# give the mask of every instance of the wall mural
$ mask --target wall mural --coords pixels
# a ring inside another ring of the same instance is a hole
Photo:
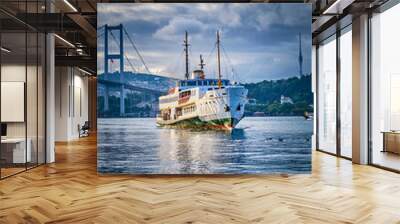
[[[311,169],[311,140],[313,125],[313,97],[311,89],[311,4],[274,4],[254,3],[244,4],[222,3],[209,4],[109,3],[98,3],[98,172],[124,174],[254,174],[309,173]]]

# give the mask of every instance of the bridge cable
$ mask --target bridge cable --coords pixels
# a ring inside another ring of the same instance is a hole
[[[217,43],[215,43],[212,49],[209,53],[205,58],[204,61],[210,65],[210,62],[209,64],[208,60],[210,57],[210,55],[211,57],[214,52],[217,46]]]
[[[137,71],[134,67],[129,59],[126,54],[124,54],[125,58],[128,62],[131,67],[133,72],[137,72]],[[111,30],[110,33],[114,41],[117,45],[118,47],[118,42],[115,36],[112,32]]]
[[[145,62],[138,49],[131,38],[127,31],[126,30],[124,26],[123,29],[128,38],[128,39],[138,55],[146,70],[150,75],[151,73]]]
[[[97,30],[101,30],[101,29],[105,28],[105,25],[103,25],[99,27],[98,26]]]
[[[95,33],[101,32],[102,34],[101,35],[99,34],[97,35],[97,39],[98,38],[103,35],[104,35],[105,32],[104,27],[105,29],[105,25],[103,25],[97,28],[97,32]]]
[[[232,75],[234,76],[233,78],[234,80],[236,75],[237,75],[236,73],[236,69],[235,69],[231,60],[224,47],[222,46],[224,45],[221,45],[222,51],[226,58],[227,58],[228,64],[230,64],[232,71]]]
[[[180,54],[176,60],[175,59],[173,64],[170,65],[172,65],[171,68],[174,68],[172,70],[175,74],[178,73],[179,70],[181,66],[180,67],[180,63],[179,63],[182,58],[183,54],[184,54],[184,50],[182,50]]]
[[[97,39],[98,38],[102,37],[105,33],[106,32],[101,32],[101,33],[97,35]]]

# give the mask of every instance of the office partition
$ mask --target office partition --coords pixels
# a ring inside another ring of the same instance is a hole
[[[6,127],[6,130],[2,136],[0,147],[0,179],[5,178],[45,163],[45,83],[45,61],[46,57],[45,48],[46,41],[44,33],[30,26],[22,21],[16,21],[12,16],[7,14],[2,11],[0,16],[16,23],[13,27],[5,26],[4,23],[0,23],[0,45],[1,49],[0,64],[0,86],[1,98],[0,110],[1,112],[0,119],[2,126]],[[43,7],[44,1],[21,1],[16,4],[12,2],[1,2],[0,6],[5,7],[12,8],[17,11],[21,17],[25,16],[29,13],[39,13],[44,11]]]

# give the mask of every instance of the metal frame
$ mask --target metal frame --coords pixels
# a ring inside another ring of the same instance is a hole
[[[1,86],[2,74],[1,70],[2,72],[2,62],[1,64],[2,58],[2,53],[0,49],[0,125],[2,124],[1,119]],[[1,160],[2,156],[1,158],[2,148],[0,143],[0,180],[2,179],[2,175]],[[0,32],[0,46],[2,46],[2,32]],[[0,31],[2,27],[2,23],[0,23]]]
[[[319,108],[319,77],[318,73],[319,69],[319,43],[318,45],[317,43],[315,52],[316,56],[316,60],[315,58],[316,64],[316,68],[315,73],[316,71],[315,79],[316,82],[315,87],[316,85],[315,94],[316,95],[315,98],[316,102],[315,103],[315,111],[316,127],[316,131],[315,135],[316,137],[315,141],[316,147],[317,152],[319,148]]]
[[[400,0],[389,0],[384,4],[377,8],[372,9],[367,11],[368,15],[368,21],[367,40],[368,44],[367,64],[368,68],[367,70],[368,94],[367,99],[368,97],[368,122],[367,126],[368,130],[368,165],[396,173],[400,173],[400,170],[395,169],[378,164],[373,163],[373,153],[372,130],[372,99],[371,95],[373,91],[372,86],[372,51],[372,30],[371,25],[372,13],[381,13],[389,9],[398,4],[400,4]],[[336,144],[337,148],[336,153],[332,153],[319,148],[319,121],[318,116],[319,108],[318,104],[319,94],[319,87],[318,83],[319,75],[319,60],[318,53],[319,43],[331,37],[333,34],[318,42],[316,46],[316,66],[317,64],[316,73],[316,99],[317,103],[316,112],[316,151],[322,152],[331,155],[341,158],[352,160],[352,158],[346,157],[341,154],[340,135],[341,130],[340,121],[340,87],[338,87],[340,84],[340,47],[340,39],[339,41],[341,35],[340,31],[346,28],[348,25],[342,28],[336,27],[336,34],[337,60],[336,70],[337,75],[337,95],[336,93],[337,101],[336,115],[337,129],[337,135]]]
[[[331,155],[348,160],[352,161],[352,158],[342,155],[341,151],[341,118],[340,114],[341,110],[340,105],[341,101],[340,92],[341,70],[340,59],[341,61],[340,54],[340,38],[344,33],[341,32],[353,23],[350,23],[342,27],[337,24],[334,25],[336,30],[336,32],[319,41],[316,48],[316,90],[316,147],[316,151],[322,152]],[[319,148],[319,113],[318,115],[319,109],[319,53],[318,55],[319,44],[328,39],[332,37],[334,34],[335,36],[334,41],[336,41],[336,152],[334,153]]]
[[[25,30],[20,33],[21,35],[25,34],[25,77],[24,94],[25,98],[24,101],[25,137],[25,152],[27,151],[28,128],[27,119],[28,115],[27,108],[27,95],[28,67],[27,69],[28,61],[28,34],[31,29],[36,35],[36,88],[36,100],[37,98],[36,106],[36,138],[37,142],[36,153],[36,162],[31,164],[33,166],[28,166],[27,157],[27,153],[25,153],[25,167],[23,170],[16,172],[6,176],[3,176],[2,169],[0,166],[0,180],[2,180],[27,171],[34,168],[38,167],[47,163],[47,142],[46,138],[47,134],[47,114],[46,110],[47,106],[47,80],[46,82],[47,74],[47,33],[43,33],[44,34],[42,44],[44,44],[44,51],[40,52],[45,54],[41,57],[43,57],[44,61],[44,68],[42,71],[44,86],[44,97],[43,101],[44,115],[42,122],[44,123],[44,137],[43,135],[44,142],[43,149],[44,155],[42,155],[44,160],[43,163],[39,163],[39,98],[39,68],[38,70],[39,62],[39,33],[43,32],[41,32],[29,26],[28,24],[24,23]],[[0,53],[0,69],[2,66],[2,57]],[[0,45],[1,43],[2,31],[0,33]],[[1,68],[0,70],[0,82],[1,80]],[[0,156],[1,154],[1,143],[0,145]],[[0,101],[1,99],[1,92],[0,94]],[[36,6],[38,11],[38,4],[37,6]],[[26,10],[27,5],[25,5]],[[47,12],[47,6],[46,9]],[[1,124],[1,118],[0,121]]]
[[[382,13],[398,4],[400,4],[400,0],[389,0],[382,5],[377,8],[368,11],[368,20],[367,41],[368,46],[367,61],[368,67],[367,71],[368,93],[368,106],[367,104],[368,110],[368,127],[367,125],[368,131],[368,165],[396,173],[400,173],[400,169],[396,169],[385,166],[380,164],[374,163],[373,158],[373,154],[374,148],[373,150],[372,130],[373,126],[372,125],[372,114],[373,116],[372,109],[373,106],[372,97],[373,90],[372,85],[372,46],[372,23],[371,21],[373,17],[373,13]]]
[[[327,40],[337,34],[335,33],[328,36],[324,39],[318,42],[316,50],[316,66],[317,64],[316,73],[316,82],[317,80],[316,87],[316,97],[318,105],[316,107],[316,127],[316,151],[322,152],[331,155],[338,156],[334,153],[330,152],[323,149],[320,149],[319,144],[319,113],[319,87],[320,89],[319,82],[319,75],[320,77],[319,70],[320,65],[319,62],[319,55],[318,51],[320,43],[321,43]],[[337,138],[336,140],[336,154],[338,149]],[[336,79],[336,91],[338,85]],[[337,41],[336,35],[334,40],[331,41]],[[337,123],[336,125],[336,136],[337,134]],[[337,100],[337,92],[336,94],[336,102]],[[337,122],[337,116],[336,118],[336,124]],[[337,45],[336,47],[336,52],[337,50]],[[336,62],[337,60],[337,55],[336,57]],[[336,112],[336,117],[337,115],[337,110]],[[337,72],[336,70],[336,74],[337,76]],[[338,44],[337,42],[336,45]]]
[[[341,154],[341,104],[341,96],[340,92],[341,88],[340,89],[341,81],[341,67],[340,63],[341,59],[340,54],[340,44],[341,40],[340,39],[341,35],[341,31],[338,26],[336,32],[336,153],[340,158]]]
[[[367,41],[368,49],[367,58],[367,62],[368,66],[367,73],[368,71],[367,80],[368,85],[367,108],[368,108],[367,115],[368,122],[367,126],[368,138],[367,136],[368,144],[368,156],[367,160],[368,164],[373,164],[372,161],[372,155],[373,151],[372,146],[372,112],[371,114],[372,108],[372,99],[371,95],[372,91],[372,85],[371,81],[372,79],[371,75],[372,67],[371,61],[372,51],[372,45],[371,38],[372,40],[371,25],[372,14],[370,11],[368,14],[368,29],[367,34],[368,32]]]

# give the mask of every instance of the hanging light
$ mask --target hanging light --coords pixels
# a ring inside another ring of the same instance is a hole
[[[68,5],[74,12],[78,12],[78,11],[68,0],[64,0],[64,3]]]
[[[56,37],[63,42],[68,45],[72,47],[73,48],[75,48],[75,45],[68,41],[62,37],[56,34],[54,34],[55,36]]]
[[[78,67],[78,70],[90,76],[93,76],[93,74],[83,69]]]
[[[7,53],[10,53],[12,51],[4,47],[1,47],[1,49],[0,47],[1,51],[3,51]]]

